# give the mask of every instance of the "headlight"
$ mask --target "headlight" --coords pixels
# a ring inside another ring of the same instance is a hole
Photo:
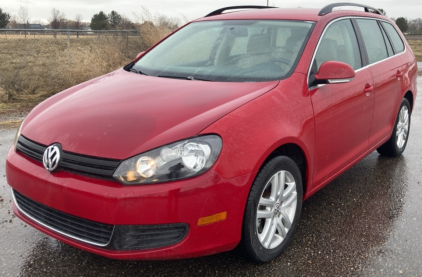
[[[128,185],[147,184],[178,180],[193,177],[202,174],[212,167],[219,155],[222,147],[222,141],[220,137],[216,135],[206,135],[170,144],[144,153],[128,159],[122,162],[114,173],[113,177],[123,183]]]
[[[25,120],[25,118],[21,123],[18,129],[14,139],[14,145],[13,143],[15,150],[16,151],[17,142],[21,133],[21,130]]]

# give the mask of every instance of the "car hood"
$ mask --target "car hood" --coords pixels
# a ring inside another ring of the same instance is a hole
[[[94,156],[115,159],[124,159],[157,147],[176,141],[194,136],[224,115],[275,87],[279,81],[252,83],[227,83],[172,79],[144,76],[119,69],[119,70],[81,84],[64,91],[48,99],[33,109],[26,119],[22,128],[22,135],[36,142],[46,145],[54,143],[60,143],[65,151]]]

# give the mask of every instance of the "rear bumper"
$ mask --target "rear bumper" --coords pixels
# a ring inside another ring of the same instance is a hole
[[[200,176],[182,181],[160,184],[136,186],[124,186],[119,183],[77,175],[62,171],[51,174],[39,163],[29,159],[11,149],[8,154],[6,165],[7,181],[13,189],[32,200],[51,208],[76,217],[105,224],[116,225],[145,225],[178,224],[182,223],[188,225],[188,232],[182,241],[174,245],[151,249],[127,251],[110,250],[108,246],[100,247],[74,239],[54,231],[34,221],[17,208],[15,202],[13,209],[15,214],[28,224],[45,233],[64,242],[84,250],[112,258],[123,259],[162,259],[185,258],[212,254],[233,249],[240,241],[244,209],[251,185],[255,174],[249,174],[230,179],[224,179],[212,170]],[[222,212],[227,212],[226,220],[203,226],[198,226],[198,219]]]

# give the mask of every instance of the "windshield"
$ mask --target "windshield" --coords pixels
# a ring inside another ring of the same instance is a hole
[[[229,20],[227,21],[214,21],[194,22],[177,32],[161,43],[140,59],[133,67],[134,71],[147,75],[161,77],[226,82],[255,82],[277,80],[282,79],[292,72],[300,56],[313,25],[312,22],[272,20]]]

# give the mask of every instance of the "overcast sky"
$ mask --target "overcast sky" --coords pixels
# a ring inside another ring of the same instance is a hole
[[[188,20],[192,20],[201,17],[214,10],[222,7],[238,5],[266,5],[267,0],[205,0],[201,1],[195,0],[181,0],[177,1],[163,0],[151,0],[147,1],[143,0],[3,0],[0,4],[0,8],[11,15],[17,15],[19,7],[22,5],[27,7],[32,22],[41,20],[47,23],[53,8],[63,11],[68,19],[74,19],[77,14],[81,14],[84,21],[90,21],[94,14],[103,11],[107,14],[113,10],[125,15],[135,21],[134,13],[140,13],[144,7],[154,14],[162,14],[171,17],[187,18]],[[403,16],[412,19],[422,17],[422,0],[367,0],[363,1],[359,0],[349,2],[363,3],[377,8],[382,8],[387,12],[387,16],[395,18]],[[312,1],[276,0],[269,0],[270,5],[289,8],[296,7],[322,8],[323,6],[337,1],[314,0]]]

